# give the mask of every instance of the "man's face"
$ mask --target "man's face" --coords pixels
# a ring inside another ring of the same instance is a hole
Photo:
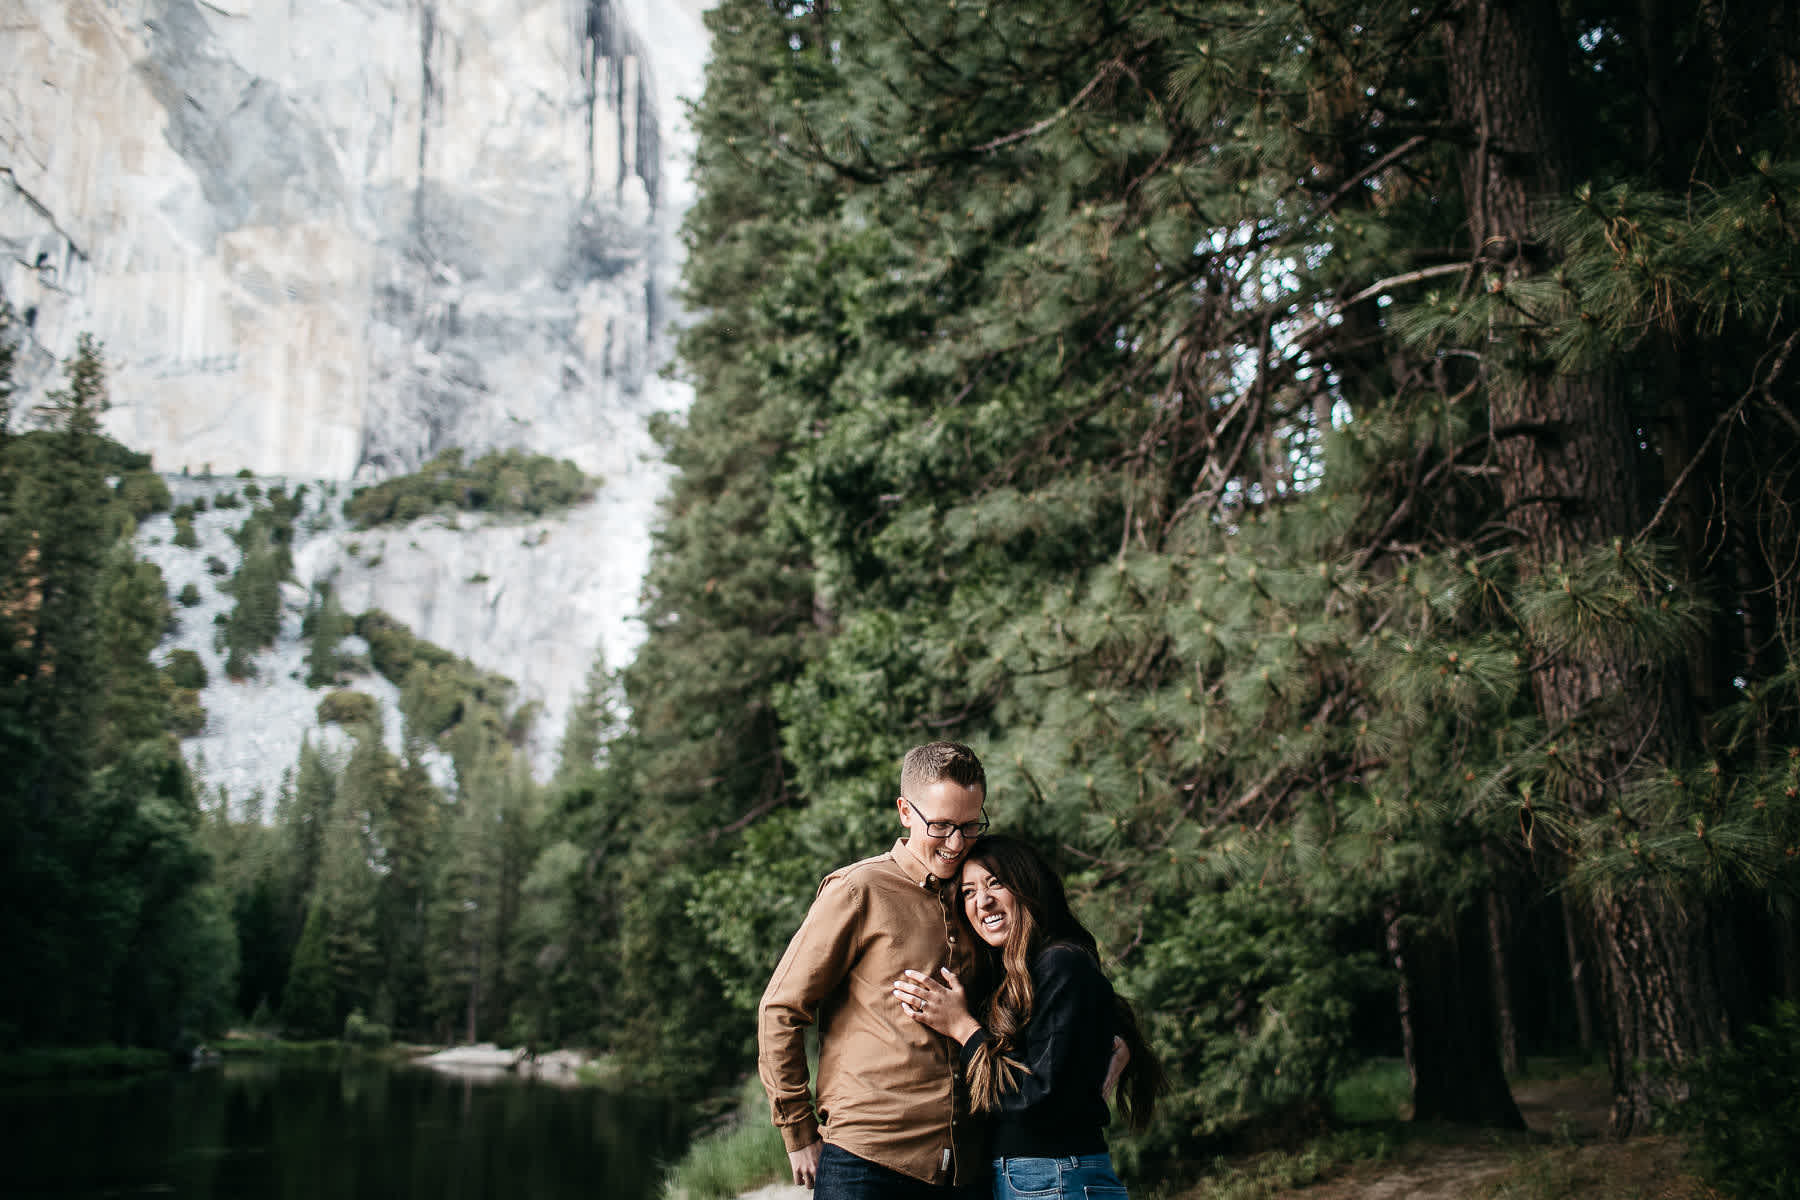
[[[900,797],[897,803],[902,823],[909,833],[904,847],[933,875],[941,879],[957,878],[962,861],[978,831],[974,827],[981,823],[984,792],[981,788],[970,788],[945,780],[919,788],[916,795]],[[931,826],[955,826],[942,835],[932,835]]]

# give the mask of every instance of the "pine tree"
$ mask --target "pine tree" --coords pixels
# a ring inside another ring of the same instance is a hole
[[[364,726],[338,780],[322,844],[312,907],[323,923],[336,1004],[333,1023],[335,1030],[353,1009],[369,1010],[378,987],[383,958],[377,938],[376,902],[379,886],[372,836],[397,779],[396,764],[383,746],[378,727]]]
[[[337,647],[351,628],[351,622],[338,603],[335,589],[325,584],[315,596],[315,605],[307,614],[304,632],[308,637],[307,668],[306,684],[310,687],[323,687],[336,685],[340,664]]]
[[[284,1028],[297,1036],[320,1038],[333,1036],[338,1032],[336,1017],[338,1002],[330,964],[326,920],[321,906],[314,906],[308,914],[288,968],[279,1011]]]
[[[1546,6],[1165,5],[1102,8],[803,6],[777,11],[746,3],[715,10],[720,55],[697,119],[702,200],[690,225],[689,289],[708,311],[681,350],[699,391],[690,430],[730,399],[736,426],[789,431],[748,464],[722,454],[680,461],[676,496],[777,499],[760,521],[767,552],[810,585],[814,635],[769,678],[792,814],[751,808],[736,862],[681,893],[741,1019],[750,975],[783,937],[786,880],[873,830],[898,749],[946,733],[985,745],[1012,819],[1079,851],[1078,893],[1104,897],[1110,933],[1129,946],[1178,930],[1194,890],[1278,886],[1372,939],[1398,975],[1421,1115],[1516,1124],[1499,1057],[1510,898],[1556,891],[1580,909],[1612,982],[1604,997],[1623,1132],[1645,1111],[1648,1079],[1630,1064],[1702,1050],[1746,998],[1711,991],[1705,896],[1792,876],[1778,859],[1793,827],[1767,758],[1788,730],[1780,562],[1794,421],[1782,373],[1794,237],[1772,214],[1789,210],[1794,28],[1770,7],[1704,22],[1669,4],[1645,27],[1596,9],[1585,25]],[[656,549],[657,620],[634,668],[633,732],[700,779],[716,751],[752,753],[761,735],[738,723],[678,724],[710,708],[638,709],[635,696],[691,698],[679,662],[698,629],[779,630],[729,591],[719,542],[665,536]],[[1629,931],[1672,905],[1700,915],[1664,959]],[[1660,995],[1690,997],[1670,1041],[1643,1040]],[[1674,88],[1667,29],[1706,70],[1701,87]],[[1220,1082],[1251,1077],[1248,1043],[1208,1068]],[[679,927],[667,906],[623,940]],[[1719,436],[1755,406],[1760,438]],[[1735,131],[1729,155],[1704,149],[1717,120]],[[714,509],[671,507],[670,531]],[[1692,385],[1658,389],[1680,360]]]
[[[619,721],[616,677],[607,668],[603,653],[597,650],[586,677],[583,692],[568,716],[559,750],[558,779],[567,780],[597,767],[603,746],[618,732]]]

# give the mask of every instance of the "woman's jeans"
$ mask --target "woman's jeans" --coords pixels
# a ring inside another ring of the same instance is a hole
[[[1113,1170],[1109,1153],[1053,1158],[1029,1157],[993,1159],[993,1200],[1126,1200],[1126,1189]]]

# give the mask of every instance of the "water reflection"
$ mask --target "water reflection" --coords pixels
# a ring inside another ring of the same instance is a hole
[[[524,1081],[459,1078],[420,1068],[361,1065],[319,1069],[232,1062],[218,1067],[106,1086],[44,1088],[0,1094],[0,1128],[6,1129],[8,1195],[58,1197],[168,1194],[200,1198],[242,1197],[271,1200],[365,1197],[459,1200],[569,1200],[600,1195],[628,1200],[655,1195],[664,1161],[675,1151],[678,1132],[669,1106],[645,1098]]]

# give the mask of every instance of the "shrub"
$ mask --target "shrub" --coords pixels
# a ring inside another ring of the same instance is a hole
[[[200,736],[206,729],[207,714],[200,697],[200,692],[195,689],[170,686],[166,699],[164,723],[169,732],[181,738]]]
[[[1738,1200],[1792,1200],[1800,1195],[1800,1161],[1794,1154],[1795,1131],[1800,1129],[1800,1006],[1790,1001],[1780,1001],[1768,1026],[1752,1026],[1735,1045],[1725,1048],[1684,1073],[1691,1092],[1686,1104],[1672,1110],[1672,1124],[1691,1135],[1693,1151],[1707,1181]]]
[[[163,670],[171,683],[180,688],[201,689],[207,685],[208,675],[203,662],[195,651],[187,649],[176,649],[171,652]]]
[[[155,512],[166,511],[170,508],[172,498],[168,486],[161,476],[154,471],[139,470],[128,472],[120,477],[114,492],[138,522]]]
[[[229,572],[229,568],[222,559],[216,556],[209,555],[205,561],[206,568],[209,573],[216,576],[223,576]]]
[[[193,607],[198,605],[202,598],[196,584],[190,581],[183,587],[178,595],[178,602],[185,607]]]
[[[277,1018],[271,1009],[267,996],[262,996],[249,1020],[250,1029],[259,1033],[268,1033],[279,1029]]]
[[[175,546],[186,549],[197,548],[198,540],[191,518],[176,517],[175,522],[175,530],[172,541]]]
[[[368,642],[371,661],[378,672],[397,685],[404,685],[414,662],[422,662],[429,666],[437,666],[454,661],[455,656],[435,644],[416,637],[406,625],[379,609],[371,609],[356,617],[353,632]]]
[[[342,689],[327,694],[316,707],[316,715],[321,724],[338,724],[344,726],[376,723],[380,717],[377,702],[368,694],[348,689]]]
[[[596,483],[571,462],[515,450],[495,451],[465,465],[460,450],[452,448],[435,456],[414,473],[356,490],[344,506],[346,516],[359,527],[410,522],[441,508],[502,513],[538,514],[570,506],[592,495]]]
[[[367,1048],[379,1048],[388,1046],[391,1042],[391,1032],[386,1025],[368,1019],[360,1008],[351,1012],[346,1020],[342,1040],[348,1045]]]

